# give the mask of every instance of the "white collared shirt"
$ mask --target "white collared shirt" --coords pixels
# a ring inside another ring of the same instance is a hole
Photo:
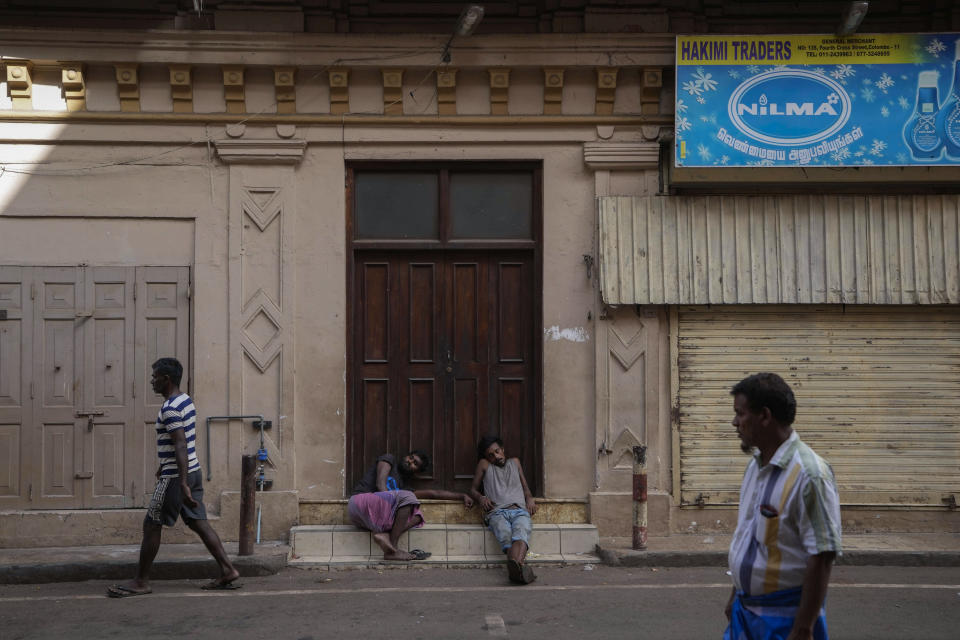
[[[839,498],[833,472],[830,465],[799,439],[794,430],[788,439],[780,446],[767,464],[761,467],[759,453],[755,454],[746,470],[741,488],[737,527],[732,540],[728,559],[735,587],[749,595],[759,595],[802,585],[809,556],[827,552],[841,553],[841,524]]]

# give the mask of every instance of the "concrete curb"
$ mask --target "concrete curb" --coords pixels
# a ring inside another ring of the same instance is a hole
[[[596,553],[607,566],[640,567],[727,567],[728,558],[726,550],[720,551],[636,551],[631,549],[611,548],[603,548],[598,545]],[[836,565],[863,566],[960,567],[960,551],[859,550],[845,551],[837,561]]]
[[[128,580],[136,573],[136,555],[129,559],[72,561],[66,562],[33,562],[0,566],[0,584],[29,584],[59,582],[74,582],[92,580]],[[157,559],[151,569],[151,580],[186,579],[210,579],[218,574],[217,564],[209,557]],[[273,553],[239,557],[231,555],[231,559],[243,577],[275,575],[287,565],[287,552],[279,550]]]

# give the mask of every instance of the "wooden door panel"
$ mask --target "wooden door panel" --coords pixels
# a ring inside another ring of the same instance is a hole
[[[155,423],[164,398],[153,391],[150,384],[151,364],[161,357],[175,357],[185,366],[180,388],[193,395],[189,373],[190,354],[189,327],[189,301],[190,267],[150,267],[144,266],[135,268],[134,336],[135,340],[131,386],[134,390],[134,427],[125,439],[130,449],[126,455],[127,476],[133,487],[130,491],[136,507],[147,506],[156,481],[155,474],[158,465]],[[211,456],[205,432],[197,425],[197,452],[209,478]]]
[[[82,471],[83,453],[83,436],[79,426],[87,424],[75,415],[81,389],[83,352],[82,332],[85,315],[83,283],[79,269],[71,267],[34,268],[34,283],[39,303],[34,325],[36,339],[34,345],[34,377],[38,384],[32,440],[37,448],[33,483],[39,490],[34,492],[33,508],[77,508],[82,506],[81,482],[85,479],[75,477]]]
[[[451,266],[451,276],[448,280],[450,291],[449,297],[452,319],[451,333],[454,361],[460,365],[479,364],[486,364],[487,357],[484,341],[487,325],[487,318],[481,312],[486,291],[483,267],[475,262],[464,262],[456,261]]]
[[[77,341],[75,335],[75,319],[48,319],[43,322],[43,339],[44,349],[42,367],[43,375],[43,408],[73,408],[77,383],[75,367],[77,363]]]
[[[442,305],[440,285],[442,281],[442,263],[437,254],[395,254],[390,257],[395,273],[394,287],[390,300],[394,342],[392,346],[390,372],[391,378],[397,381],[397,404],[394,422],[396,436],[393,452],[400,456],[413,449],[425,450],[431,458],[432,466],[415,486],[429,485],[445,475],[447,464],[439,441],[443,419],[443,388],[444,346],[441,342],[442,322]]]
[[[370,465],[381,454],[389,451],[390,427],[390,410],[389,403],[390,389],[389,380],[385,378],[364,378],[361,383],[361,395],[360,400],[362,445],[360,453],[362,460],[367,460]]]
[[[518,310],[524,309],[524,301],[530,297],[529,279],[527,264],[501,262],[497,267],[496,313],[497,317],[497,347],[496,358],[499,363],[528,363],[531,356],[530,341],[530,313],[525,313],[517,317]]]
[[[504,442],[504,447],[509,456],[519,457],[524,468],[533,468],[533,449],[529,434],[530,409],[528,400],[527,383],[526,378],[510,378],[502,377],[497,380],[496,390],[497,416],[501,438]]]
[[[433,364],[437,361],[438,342],[436,330],[438,293],[437,288],[437,265],[431,262],[426,263],[413,263],[409,264],[408,282],[409,296],[408,363]]]
[[[105,423],[97,421],[91,434],[93,441],[93,458],[92,462],[93,482],[91,500],[85,507],[122,506],[125,502],[125,470],[128,451],[125,445],[125,435],[136,425],[124,423]],[[129,504],[133,504],[130,496]]]
[[[384,263],[364,264],[362,285],[363,313],[363,347],[362,354],[364,363],[387,363],[389,356],[389,317],[390,265]]]
[[[31,378],[32,362],[32,307],[29,294],[30,286],[29,269],[12,266],[0,266],[0,329],[0,508],[20,508],[28,505],[30,498],[30,476],[32,472],[33,449],[30,445],[28,430],[32,422]]]
[[[78,430],[72,421],[64,424],[48,423],[40,426],[42,447],[41,460],[42,468],[41,473],[42,501],[48,505],[52,502],[64,507],[80,506],[79,498],[76,494],[77,451],[76,434]]]
[[[494,326],[491,348],[490,384],[491,432],[501,435],[507,455],[519,458],[531,489],[535,494],[539,489],[539,460],[535,403],[533,391],[537,373],[534,345],[534,306],[532,301],[534,289],[532,260],[505,256],[491,263],[492,278],[490,307]]]
[[[481,436],[497,433],[510,439],[513,452],[535,474],[537,429],[530,392],[534,368],[533,337],[532,254],[509,254],[493,252],[370,252],[357,252],[353,304],[354,383],[350,482],[354,484],[377,456],[385,451],[401,455],[414,448],[425,449],[433,459],[433,469],[414,485],[466,491],[477,463],[476,444]],[[505,377],[523,390],[500,392],[498,380]],[[506,400],[505,410],[500,409],[501,397]]]
[[[92,317],[84,321],[84,389],[81,405],[83,410],[100,412],[85,429],[83,471],[92,474],[92,482],[84,483],[83,506],[89,508],[132,507],[135,500],[133,485],[138,471],[143,465],[139,440],[134,432],[138,427],[134,402],[135,324],[135,298],[136,275],[134,267],[95,267],[85,269],[85,290],[92,306]]]
[[[467,481],[471,479],[477,464],[477,443],[486,431],[485,422],[481,420],[481,406],[485,404],[479,378],[458,377],[453,380],[453,390],[451,398],[453,421],[449,428],[452,444],[453,472],[453,480]],[[462,481],[456,485],[463,489]]]
[[[407,418],[400,423],[408,426],[408,437],[399,444],[398,453],[400,455],[414,449],[425,449],[432,457],[433,462],[437,460],[437,453],[433,446],[437,436],[436,429],[442,404],[441,392],[438,388],[440,382],[434,378],[411,378],[406,381],[406,393],[400,397],[400,413]],[[426,474],[431,477],[435,475],[436,467]]]

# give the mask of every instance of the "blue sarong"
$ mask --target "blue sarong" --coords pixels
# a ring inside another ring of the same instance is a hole
[[[801,587],[797,587],[756,596],[747,596],[741,592],[737,593],[732,606],[731,621],[723,636],[723,640],[784,640],[789,636],[801,600]],[[822,607],[814,625],[813,636],[815,640],[828,640],[825,612]]]

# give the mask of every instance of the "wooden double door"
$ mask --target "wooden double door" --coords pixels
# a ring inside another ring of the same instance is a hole
[[[161,356],[173,356],[189,364],[189,267],[77,266],[0,266],[0,508],[35,509],[116,508],[143,506],[155,480],[156,449],[153,425],[163,399],[151,390],[149,365]]]
[[[484,434],[500,435],[508,455],[519,457],[535,494],[540,487],[540,341],[536,330],[540,304],[536,286],[533,251],[478,251],[436,250],[419,252],[395,251],[359,251],[355,254],[352,307],[350,477],[351,487],[381,452],[400,454],[419,448],[431,455],[433,468],[414,485],[463,491],[468,488],[477,463],[477,442]]]

